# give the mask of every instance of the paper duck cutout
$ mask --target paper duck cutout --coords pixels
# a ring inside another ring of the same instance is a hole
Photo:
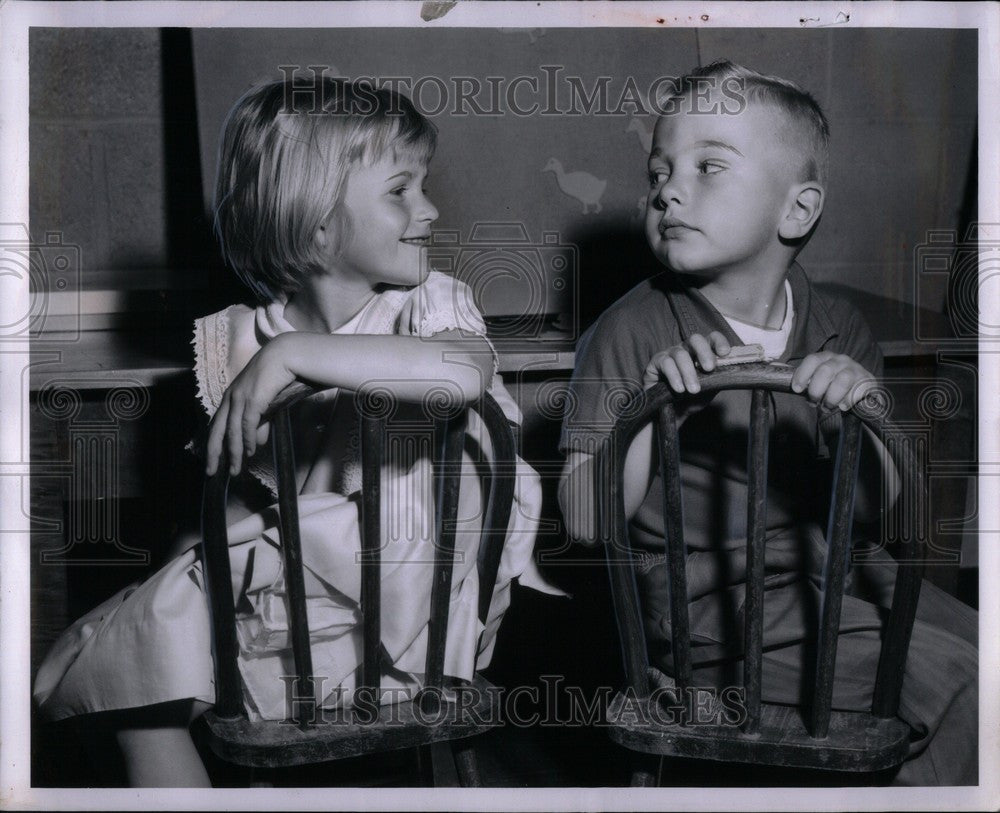
[[[559,187],[562,192],[583,204],[583,214],[588,214],[590,207],[594,207],[594,213],[600,213],[602,208],[600,200],[607,186],[607,180],[603,180],[583,171],[565,172],[561,162],[554,158],[550,158],[542,171],[554,173]]]
[[[644,221],[646,213],[648,199],[646,195],[642,195],[637,200],[636,207],[633,213],[633,217],[639,221]]]
[[[530,44],[535,44],[541,36],[545,36],[547,32],[547,28],[518,28],[500,27],[500,32],[504,34],[518,34],[523,33],[528,35]]]
[[[637,117],[633,116],[630,121],[628,126],[625,132],[636,132],[645,153],[647,154],[651,151],[652,145],[653,133],[652,129],[647,130],[643,120]]]

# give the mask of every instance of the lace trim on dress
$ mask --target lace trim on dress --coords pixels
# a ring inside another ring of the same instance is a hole
[[[274,499],[278,498],[278,486],[275,471],[273,465],[254,460],[247,461],[247,470],[268,489]],[[270,441],[263,448],[270,453]]]
[[[196,320],[192,343],[194,347],[196,380],[198,397],[207,414],[211,418],[219,406],[228,384],[228,380],[225,367],[229,355],[228,316],[231,306],[222,311]]]
[[[210,419],[218,409],[229,383],[226,369],[229,357],[230,311],[234,305],[223,310],[196,320],[192,341],[195,359],[194,369],[199,401]],[[277,498],[277,483],[273,466],[266,463],[270,450],[270,441],[247,463],[247,470],[266,487],[273,496]],[[186,446],[190,449],[194,448],[194,441]]]
[[[492,355],[493,365],[493,376],[498,375],[500,366],[499,356],[493,343],[485,331],[472,328],[469,324],[461,325],[457,316],[454,312],[443,310],[437,310],[425,316],[419,324],[417,333],[420,337],[428,338],[438,333],[450,330],[459,330],[465,333],[471,333],[483,339],[489,347]]]

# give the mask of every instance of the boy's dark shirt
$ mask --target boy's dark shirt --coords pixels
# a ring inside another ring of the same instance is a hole
[[[639,284],[606,311],[579,341],[568,409],[559,449],[596,452],[628,397],[641,389],[644,369],[655,354],[699,334],[721,331],[734,346],[743,344],[720,313],[695,289],[685,287],[674,273],[666,271]],[[691,414],[680,428],[685,538],[689,551],[731,550],[745,545],[746,507],[746,444],[750,394],[744,390],[718,393],[705,407]],[[825,521],[830,452],[824,440],[824,431],[837,428],[839,413],[823,415],[799,395],[775,394],[769,465],[768,527],[771,531]],[[808,354],[824,350],[847,355],[878,377],[882,372],[882,355],[861,315],[848,302],[814,288],[796,263],[789,270],[795,316],[791,335],[780,361],[795,365]],[[658,473],[630,525],[631,542],[648,564],[661,559],[663,552],[662,500]],[[705,585],[691,584],[692,596],[720,587],[707,572]]]

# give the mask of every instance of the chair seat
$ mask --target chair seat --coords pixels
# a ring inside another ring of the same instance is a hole
[[[438,711],[422,711],[415,701],[379,706],[377,718],[367,719],[364,709],[317,709],[315,722],[302,729],[291,720],[249,722],[245,717],[224,720],[211,711],[205,714],[211,750],[221,758],[238,764],[255,767],[285,767],[357,756],[377,752],[415,747],[439,741],[453,740],[473,736],[501,724],[499,690],[477,674],[472,681],[454,690],[447,690]]]
[[[792,767],[847,771],[856,770],[875,771],[892,767],[902,762],[908,751],[910,728],[898,718],[878,718],[866,712],[850,712],[832,711],[828,736],[822,739],[812,738],[797,707],[762,703],[759,732],[747,735],[738,725],[690,724],[675,719],[679,714],[649,698],[638,698],[628,693],[618,693],[608,708],[607,719],[610,739],[632,750],[659,755],[733,762],[745,762]]]

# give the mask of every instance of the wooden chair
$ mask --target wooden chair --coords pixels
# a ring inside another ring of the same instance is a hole
[[[792,368],[782,365],[751,364],[699,375],[703,396],[730,389],[752,390],[748,450],[747,579],[745,589],[743,655],[745,722],[741,724],[692,725],[651,708],[658,690],[671,685],[663,673],[649,665],[623,499],[623,465],[629,444],[642,427],[655,419],[663,490],[674,686],[682,691],[692,685],[692,660],[685,566],[678,438],[673,392],[662,382],[636,397],[624,411],[599,459],[596,476],[603,503],[598,510],[605,546],[628,686],[608,707],[609,734],[616,743],[648,756],[636,756],[631,785],[657,785],[662,756],[670,756],[791,767],[854,771],[878,771],[899,765],[907,754],[910,728],[896,716],[922,574],[915,540],[907,540],[900,561],[890,614],[885,626],[871,710],[860,713],[831,710],[839,620],[850,548],[854,490],[863,423],[883,441],[894,430],[882,416],[866,415],[862,405],[843,415],[829,516],[823,592],[816,646],[815,683],[810,712],[794,707],[762,703],[761,698],[769,392],[791,393]],[[906,444],[890,443],[904,491],[920,506],[924,487]]]
[[[363,615],[363,657],[353,711],[348,716],[319,713],[311,701],[298,702],[294,721],[248,721],[243,704],[226,529],[227,466],[205,481],[203,509],[204,554],[214,629],[217,701],[206,717],[210,748],[222,759],[246,766],[270,768],[316,763],[415,746],[427,780],[432,743],[451,741],[458,778],[463,787],[482,786],[473,749],[462,741],[499,724],[498,693],[480,675],[461,686],[443,674],[462,455],[467,414],[463,409],[434,420],[435,537],[438,555],[434,563],[424,687],[414,700],[389,706],[379,705],[381,655],[380,630],[380,482],[387,413],[385,399],[360,398],[363,483],[360,509],[362,536],[361,610]],[[286,577],[289,625],[299,697],[312,698],[314,686],[301,553],[289,408],[315,390],[300,388],[295,396],[275,403],[269,412],[279,495],[279,530]],[[515,440],[509,423],[495,400],[488,393],[474,406],[486,428],[494,449],[491,473],[485,475],[486,505],[477,563],[480,589],[479,618],[485,621],[496,581],[515,492]]]

